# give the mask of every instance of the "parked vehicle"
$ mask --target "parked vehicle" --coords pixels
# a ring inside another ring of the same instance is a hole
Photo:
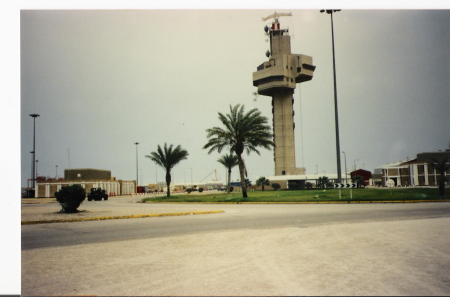
[[[90,192],[88,195],[88,201],[93,201],[91,200],[100,201],[103,200],[101,199],[108,200],[108,195],[106,194],[106,190],[102,190],[101,188],[91,188]]]

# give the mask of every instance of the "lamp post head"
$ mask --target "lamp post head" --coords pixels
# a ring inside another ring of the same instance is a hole
[[[31,117],[35,118],[41,116],[38,114],[30,114]]]
[[[320,10],[321,13],[326,12],[328,14],[332,14],[334,12],[342,11],[339,9],[329,10],[325,10],[324,9]]]

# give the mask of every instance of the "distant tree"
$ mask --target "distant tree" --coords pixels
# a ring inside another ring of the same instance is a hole
[[[245,184],[247,188],[251,186],[252,186],[252,182],[247,178],[245,180]]]
[[[167,186],[167,197],[170,197],[171,169],[181,161],[187,159],[188,153],[186,150],[182,149],[180,145],[174,148],[172,144],[168,147],[166,142],[163,150],[158,144],[157,151],[151,153],[145,156],[150,159],[158,165],[165,169],[166,173],[165,177]]]
[[[238,165],[238,159],[236,155],[234,154],[226,154],[222,156],[221,156],[217,161],[227,168],[228,172],[227,183],[227,193],[231,192],[230,191],[230,185],[232,168]]]
[[[324,176],[320,177],[319,177],[317,185],[317,188],[320,188],[324,189],[328,183],[329,181],[328,177]]]
[[[307,189],[311,189],[313,186],[314,185],[310,182],[306,182],[305,186]]]
[[[450,165],[449,160],[447,157],[442,158],[444,159],[438,160],[434,158],[433,157],[432,162],[428,163],[438,172],[440,177],[439,180],[439,196],[445,196],[445,187],[446,181],[445,172],[450,169]]]
[[[262,191],[266,190],[264,188],[265,185],[270,185],[270,181],[263,176],[262,176],[256,181],[256,185],[259,187],[260,186],[262,187]]]
[[[357,184],[357,188],[365,187],[365,181],[364,177],[363,177],[359,175],[355,176],[354,176],[351,178],[352,182]]]
[[[271,132],[271,127],[269,126],[267,117],[262,116],[260,111],[255,108],[244,114],[244,105],[237,104],[233,108],[230,104],[230,113],[226,115],[219,113],[219,119],[226,128],[214,127],[206,130],[208,141],[206,145],[202,149],[209,149],[208,154],[217,149],[219,153],[225,148],[229,148],[231,153],[237,154],[241,181],[245,181],[245,177],[247,176],[247,172],[242,155],[245,150],[249,155],[251,151],[260,154],[257,147],[262,147],[270,150],[274,145],[272,140],[273,136]],[[247,186],[242,182],[242,192],[243,198],[247,198]]]

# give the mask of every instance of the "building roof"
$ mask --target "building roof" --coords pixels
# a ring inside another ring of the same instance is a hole
[[[285,180],[316,180],[324,176],[328,177],[330,179],[338,179],[337,174],[328,174],[324,173],[326,174],[318,174],[298,175],[284,175],[270,176],[266,176],[266,178],[270,180],[268,181]]]

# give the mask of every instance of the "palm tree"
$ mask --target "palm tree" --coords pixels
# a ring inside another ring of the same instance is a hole
[[[247,186],[244,181],[247,174],[244,161],[241,154],[246,151],[248,155],[253,151],[260,155],[257,147],[262,147],[270,150],[274,145],[272,140],[273,136],[271,132],[271,127],[267,124],[268,120],[267,117],[262,116],[260,111],[255,108],[244,114],[244,105],[237,104],[233,108],[230,104],[230,114],[224,115],[219,112],[219,119],[226,128],[216,127],[206,130],[209,140],[203,149],[209,148],[209,154],[216,149],[219,153],[225,148],[229,148],[231,153],[237,154],[240,176],[243,198],[247,198]]]
[[[186,150],[182,149],[179,144],[174,150],[172,143],[168,148],[166,142],[164,145],[164,150],[158,145],[156,152],[151,152],[151,154],[144,157],[150,158],[153,161],[158,165],[164,168],[166,172],[167,196],[170,197],[171,169],[182,160],[185,160],[189,154]]]
[[[358,188],[365,187],[366,183],[365,185],[365,180],[363,176],[359,175],[355,176],[354,175],[351,179],[353,183],[356,183]]]
[[[328,177],[324,176],[320,177],[319,177],[318,181],[317,188],[326,188],[326,186],[329,181]]]
[[[262,176],[256,180],[256,184],[259,188],[260,185],[262,187],[262,191],[264,191],[264,186],[266,185],[270,185],[270,181],[263,176]]]
[[[238,159],[236,155],[234,154],[226,154],[222,156],[217,160],[217,161],[227,168],[228,169],[227,186],[227,193],[231,192],[230,191],[230,186],[231,174],[232,168],[238,165]]]

